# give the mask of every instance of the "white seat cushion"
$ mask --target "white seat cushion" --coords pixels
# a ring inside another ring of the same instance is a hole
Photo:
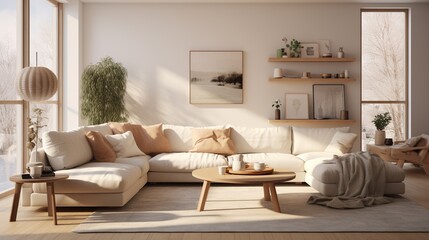
[[[297,157],[293,155],[285,153],[253,153],[251,154],[242,154],[244,162],[264,162],[270,167],[274,168],[274,170],[279,169],[297,172],[304,172],[304,161]],[[234,157],[233,155],[229,157]]]
[[[330,163],[326,163],[326,160],[329,160],[333,158],[319,157],[321,158],[317,158],[310,160],[306,161],[304,166],[306,173],[311,175],[320,182],[326,184],[337,184],[339,180],[339,174],[337,170],[335,162]],[[391,183],[402,182],[405,178],[405,174],[403,170],[395,165],[391,164],[392,163],[385,162],[386,178],[386,183]]]
[[[85,136],[85,132],[82,128],[74,131],[64,132],[51,131],[43,133],[43,147],[45,151],[48,158],[50,164],[54,170],[70,169],[88,162],[93,158],[92,151],[88,142]]]
[[[91,162],[72,169],[56,171],[55,174],[65,174],[69,175],[69,179],[55,182],[55,193],[122,193],[135,184],[142,176],[140,167],[129,164],[106,162]],[[33,191],[39,193],[46,193],[46,184],[42,183],[37,184],[33,184]]]
[[[114,161],[117,163],[129,164],[135,166],[139,167],[141,169],[141,173],[142,175],[146,175],[149,170],[149,160],[151,157],[147,155],[142,155],[144,156],[138,156],[126,158],[118,158]]]
[[[307,161],[319,158],[331,159],[333,158],[335,154],[330,152],[309,152],[307,153],[303,153],[296,156],[305,161]]]
[[[257,128],[230,126],[233,128],[231,134],[231,138],[235,145],[236,149],[236,153],[291,153],[291,138],[290,127]]]
[[[209,153],[187,153],[183,152],[181,153],[167,153],[159,154],[149,160],[151,172],[191,172],[196,169],[228,165],[225,157],[221,155]]]

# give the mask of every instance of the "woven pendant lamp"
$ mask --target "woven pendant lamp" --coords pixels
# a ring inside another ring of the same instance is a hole
[[[45,67],[26,67],[19,73],[16,80],[16,84],[17,92],[24,100],[38,102],[50,99],[54,95],[57,90],[58,81],[56,76],[52,71]]]

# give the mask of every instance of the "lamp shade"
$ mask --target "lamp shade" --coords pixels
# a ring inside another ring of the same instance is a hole
[[[53,96],[57,90],[58,81],[56,76],[52,71],[45,67],[27,67],[22,69],[18,75],[16,80],[16,84],[17,92],[24,100],[37,102],[47,100]]]

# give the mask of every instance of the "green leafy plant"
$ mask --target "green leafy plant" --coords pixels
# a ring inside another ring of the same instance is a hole
[[[301,46],[301,42],[300,42],[295,39],[294,39],[289,43],[291,44],[286,44],[286,47],[290,49],[290,56],[293,57],[300,57],[301,52],[301,48],[304,48]]]
[[[278,99],[274,101],[272,105],[272,107],[275,107],[276,109],[280,109],[278,108],[282,105],[279,99]]]
[[[382,131],[388,126],[392,119],[389,112],[385,112],[385,113],[375,115],[373,121],[372,119],[372,124],[373,122],[375,126],[378,131]]]
[[[126,121],[128,116],[125,107],[125,102],[124,98],[126,91],[126,86],[127,70],[123,67],[121,63],[114,62],[111,57],[106,57],[96,64],[87,66],[82,75],[82,87],[81,85],[82,96],[81,109],[83,117],[88,120],[89,124],[99,124],[111,121]]]

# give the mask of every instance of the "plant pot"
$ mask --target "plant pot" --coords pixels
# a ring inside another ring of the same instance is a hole
[[[275,120],[280,120],[280,116],[281,114],[280,109],[276,109],[275,112]]]
[[[381,131],[377,130],[375,133],[375,145],[384,145],[385,141],[386,135],[385,131]]]

